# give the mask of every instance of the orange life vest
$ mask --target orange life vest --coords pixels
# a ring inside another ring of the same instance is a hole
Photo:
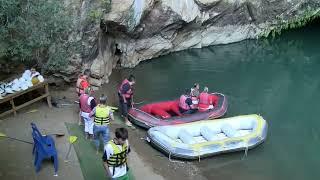
[[[85,89],[89,87],[90,85],[88,81],[82,76],[84,75],[81,75],[78,79],[77,81],[76,88],[77,93],[83,94]]]

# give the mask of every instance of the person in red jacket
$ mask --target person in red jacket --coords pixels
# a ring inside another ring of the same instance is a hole
[[[118,94],[120,107],[122,115],[123,116],[125,120],[125,124],[130,127],[133,127],[131,123],[128,119],[128,113],[129,109],[132,107],[133,87],[134,83],[135,85],[135,77],[132,75],[130,75],[129,78],[123,80],[123,81],[119,87],[118,90]]]
[[[204,91],[200,93],[199,97],[199,101],[198,108],[200,112],[203,112],[208,110],[213,109],[214,105],[213,98],[212,100],[212,95],[208,93],[208,87],[204,87]]]
[[[90,76],[90,70],[88,69],[86,69],[83,74],[79,75],[76,85],[76,91],[78,95],[79,96],[84,93],[84,89],[88,88],[89,86],[90,88],[90,84],[88,80],[88,79]]]
[[[80,74],[77,80],[76,85],[76,92],[79,97],[80,97],[81,94],[83,94],[85,89],[90,87],[90,85],[88,81],[88,79],[90,75],[90,70],[88,69],[86,69],[83,74]],[[83,120],[81,114],[81,109],[80,109],[79,116],[79,125],[83,124],[82,122]],[[80,107],[80,103],[79,102],[79,107]]]

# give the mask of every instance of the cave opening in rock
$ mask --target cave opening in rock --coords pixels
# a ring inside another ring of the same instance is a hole
[[[116,62],[116,68],[121,68],[121,56],[123,53],[118,44],[116,42],[115,46],[115,50],[114,54],[117,59]]]

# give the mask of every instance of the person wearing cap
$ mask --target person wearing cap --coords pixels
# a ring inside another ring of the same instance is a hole
[[[94,140],[96,147],[97,153],[99,152],[100,142],[100,136],[102,136],[104,145],[105,145],[108,143],[109,139],[109,128],[110,120],[114,120],[114,117],[112,112],[111,107],[110,107],[106,105],[107,99],[108,98],[104,95],[102,95],[99,100],[100,101],[98,105],[92,110],[89,116],[92,117],[93,117],[94,127],[93,125]]]
[[[179,109],[182,114],[191,114],[196,112],[197,110],[192,102],[192,100],[190,94],[190,90],[188,89],[186,89],[184,94],[181,95],[179,101]]]
[[[84,120],[84,127],[85,135],[86,139],[90,138],[90,140],[93,136],[93,122],[89,116],[90,112],[96,107],[96,101],[94,97],[92,95],[93,92],[91,88],[86,88],[84,92],[84,94],[81,94],[79,99],[81,114],[81,116]]]
[[[198,100],[200,92],[199,91],[200,87],[198,83],[195,83],[193,87],[191,89],[190,95],[192,99],[193,104],[196,104],[194,105],[198,104]]]

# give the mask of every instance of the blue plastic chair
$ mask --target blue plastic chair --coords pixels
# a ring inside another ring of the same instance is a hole
[[[41,164],[44,159],[49,159],[53,160],[54,164],[55,174],[56,176],[58,169],[58,159],[57,152],[56,150],[54,141],[52,137],[47,135],[48,136],[42,136],[42,135],[34,123],[31,123],[32,131],[32,135],[34,142],[33,153],[35,156],[34,163],[36,170],[38,173],[41,167]]]
[[[54,140],[51,136],[47,135],[43,136],[39,130],[38,130],[37,126],[33,123],[31,123],[32,131],[37,136],[41,139],[41,142],[43,142],[48,145],[54,144]],[[32,155],[33,154],[35,153],[35,149],[36,147],[34,143]]]

